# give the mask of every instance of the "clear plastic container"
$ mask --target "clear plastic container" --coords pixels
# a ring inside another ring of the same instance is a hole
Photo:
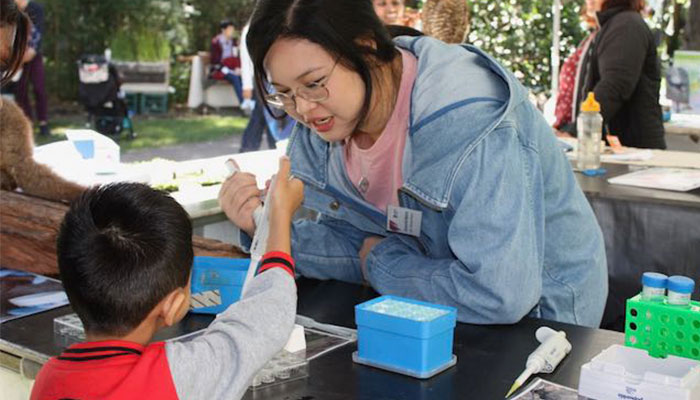
[[[647,301],[655,301],[659,302],[664,301],[668,278],[665,274],[651,272],[644,272],[642,279],[642,300]]]
[[[667,304],[675,306],[689,306],[692,292],[693,292],[695,283],[693,279],[683,276],[671,276],[668,280],[667,286],[668,288],[668,293]]]
[[[304,351],[292,353],[282,350],[273,357],[255,376],[249,388],[254,391],[269,387],[270,386],[285,383],[294,380],[308,377],[308,362]]]
[[[577,134],[578,138],[577,157],[577,168],[582,171],[589,170],[594,170],[600,168],[600,144],[601,140],[603,119],[600,113],[600,105],[596,101],[593,92],[589,92],[587,99],[581,105],[581,111],[577,119]]]
[[[654,358],[650,356],[643,350],[617,345],[613,345],[604,350],[590,361],[581,367],[578,391],[580,397],[594,399],[613,399],[674,400],[695,400],[700,398],[700,362],[670,355],[665,358]]]

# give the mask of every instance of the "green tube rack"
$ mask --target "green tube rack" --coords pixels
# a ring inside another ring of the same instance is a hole
[[[661,302],[643,301],[640,294],[627,300],[626,305],[625,338],[625,346],[647,350],[650,356],[658,358],[664,358],[669,355],[674,355],[691,359],[700,360],[700,302],[692,301],[690,306],[683,307],[668,305],[665,300]]]

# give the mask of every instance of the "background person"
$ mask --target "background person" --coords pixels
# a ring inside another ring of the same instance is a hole
[[[377,15],[384,24],[389,25],[406,25],[405,16],[405,0],[372,0],[373,7]]]
[[[29,95],[29,85],[31,84],[36,104],[36,116],[39,127],[39,131],[42,136],[50,136],[50,130],[48,124],[48,109],[43,58],[41,47],[45,31],[45,19],[43,6],[34,1],[22,0],[15,0],[18,7],[28,15],[32,22],[31,32],[28,49],[25,53],[22,74],[14,89],[15,100],[29,119],[33,120],[32,104]]]
[[[234,23],[229,20],[225,20],[220,23],[220,33],[212,39],[210,51],[210,78],[220,80],[227,80],[233,87],[238,100],[242,103],[243,99],[241,75],[241,63],[239,55],[238,41],[234,38],[235,32]]]
[[[581,12],[581,18],[588,29],[589,33],[581,42],[571,55],[565,60],[560,71],[559,80],[559,91],[557,94],[555,110],[555,121],[553,125],[555,132],[558,136],[571,137],[576,135],[576,122],[574,116],[578,114],[574,109],[579,97],[578,89],[580,84],[582,64],[581,61],[584,54],[586,54],[597,32],[598,25],[595,15],[594,0],[586,0]]]
[[[610,133],[619,137],[622,144],[629,147],[666,149],[661,107],[659,103],[661,74],[654,36],[640,14],[644,4],[644,0],[592,0],[592,5],[599,29],[594,40],[583,57],[579,83],[577,87],[577,102],[574,110],[577,114],[580,109],[579,105],[589,91],[593,91],[597,100],[601,106],[601,114]]]
[[[259,150],[262,143],[263,136],[267,137],[267,143],[269,148],[275,148],[276,142],[288,138],[295,121],[288,117],[279,120],[270,114],[254,87],[254,68],[245,42],[250,24],[246,24],[241,33],[240,53],[241,65],[241,72],[243,95],[244,100],[241,108],[245,110],[250,110],[250,117],[247,125],[243,133],[239,153]]]

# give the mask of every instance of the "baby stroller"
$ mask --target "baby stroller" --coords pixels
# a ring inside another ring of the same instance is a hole
[[[118,139],[123,131],[128,130],[128,139],[133,139],[135,135],[132,122],[127,105],[124,99],[124,94],[120,91],[121,82],[116,68],[101,55],[85,55],[78,61],[79,79],[79,99],[88,113],[88,126],[100,133]]]

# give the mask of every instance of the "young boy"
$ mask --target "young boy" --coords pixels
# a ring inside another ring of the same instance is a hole
[[[278,178],[272,188],[270,230],[267,251],[241,299],[218,316],[202,335],[186,343],[149,343],[155,332],[180,321],[188,310],[190,301],[190,277],[193,258],[191,225],[187,213],[171,197],[141,184],[121,183],[91,189],[72,204],[64,219],[58,238],[58,259],[61,278],[71,304],[85,326],[87,342],[71,346],[62,354],[49,360],[40,371],[33,388],[31,399],[233,399],[242,397],[256,372],[284,346],[292,330],[296,311],[296,292],[293,261],[290,256],[290,233],[291,217],[303,199],[303,184],[297,179],[289,180],[289,159],[281,158]]]

